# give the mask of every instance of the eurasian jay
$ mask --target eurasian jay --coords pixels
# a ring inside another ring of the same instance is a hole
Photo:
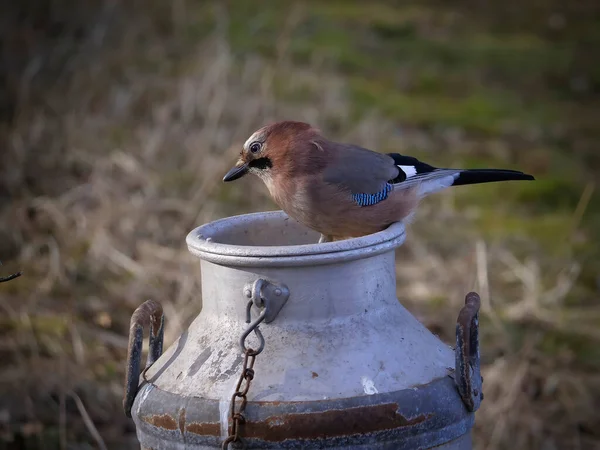
[[[453,169],[437,168],[411,157],[395,153],[383,154],[354,145],[335,142],[324,137],[319,130],[306,123],[291,121],[282,121],[261,128],[252,134],[244,144],[238,162],[222,179],[226,182],[236,180],[248,173],[256,174],[266,185],[275,203],[291,217],[308,227],[321,233],[320,243],[362,236],[383,230],[393,223],[405,220],[412,215],[419,201],[427,195],[452,186],[511,180],[534,180],[533,176],[518,171],[497,169]]]

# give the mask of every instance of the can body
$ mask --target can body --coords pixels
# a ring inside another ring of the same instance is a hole
[[[295,222],[280,211],[227,218],[199,227],[187,236],[188,248],[200,258],[202,285],[202,311],[176,342],[147,370],[131,411],[143,449],[218,449],[228,433],[230,401],[242,368],[243,355],[239,345],[240,336],[247,328],[246,318],[248,299],[243,292],[259,278],[290,293],[273,319],[259,326],[265,341],[264,351],[257,356],[241,434],[249,448],[289,448],[402,449],[427,448],[470,449],[473,414],[466,410],[447,370],[454,366],[454,352],[423,326],[397,301],[394,251],[404,240],[404,225],[396,223],[383,232],[361,238],[317,245],[318,235]],[[256,345],[256,340],[250,335],[248,345]]]

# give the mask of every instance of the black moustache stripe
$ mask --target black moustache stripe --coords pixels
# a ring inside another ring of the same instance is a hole
[[[267,169],[272,167],[272,163],[270,158],[266,157],[264,157],[254,160],[249,163],[249,167],[261,170]]]

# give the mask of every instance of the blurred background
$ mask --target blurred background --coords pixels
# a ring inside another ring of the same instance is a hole
[[[196,226],[228,215],[275,209],[262,183],[250,178],[226,185],[220,181],[251,131],[273,120],[304,120],[322,129],[326,136],[377,150],[409,153],[437,166],[514,168],[534,174],[538,181],[458,187],[423,201],[405,244],[397,253],[398,295],[402,302],[435,333],[452,345],[456,317],[469,289],[482,294],[481,332],[485,400],[477,415],[474,436],[478,449],[600,449],[600,202],[597,183],[600,179],[600,5],[592,0],[569,2],[553,0],[288,1],[96,0],[25,0],[2,3],[0,14],[0,277],[23,269],[23,277],[0,285],[0,449],[136,449],[134,429],[121,407],[129,319],[134,309],[149,297],[162,302],[167,319],[166,346],[176,338],[201,308],[198,262],[188,254],[184,236]]]

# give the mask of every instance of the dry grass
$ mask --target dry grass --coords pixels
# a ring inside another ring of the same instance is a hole
[[[584,368],[568,345],[559,345],[550,351],[544,343],[555,333],[566,339],[574,335],[586,342],[598,342],[600,335],[597,330],[598,310],[570,310],[564,300],[577,275],[577,263],[573,262],[552,285],[545,286],[541,279],[537,262],[532,260],[524,264],[505,248],[488,248],[483,240],[477,240],[470,245],[470,256],[459,255],[455,258],[440,258],[430,251],[399,265],[399,280],[417,280],[400,289],[400,295],[417,302],[415,308],[420,311],[419,300],[426,303],[432,298],[450,299],[451,305],[428,307],[418,315],[430,328],[440,333],[449,343],[452,339],[451,321],[459,308],[464,292],[474,289],[482,296],[481,328],[483,342],[482,355],[485,399],[477,416],[475,435],[478,448],[564,448],[581,449],[594,448],[599,444],[588,434],[599,421],[594,406],[597,402],[600,379],[595,371]],[[419,247],[420,236],[413,236],[408,248]],[[519,286],[522,294],[512,296],[510,284]],[[471,281],[465,280],[465,274],[473,274]],[[407,274],[404,264],[411,264],[410,270]]]
[[[180,0],[171,4],[100,2],[86,12],[82,33],[76,10],[50,46],[29,47],[27,57],[15,70],[10,86],[16,92],[12,119],[1,128],[6,150],[0,156],[0,253],[2,276],[23,269],[23,277],[0,285],[0,360],[0,429],[6,445],[18,448],[72,448],[71,443],[96,442],[100,448],[132,448],[132,427],[120,410],[128,322],[132,311],[148,297],[162,302],[167,319],[167,346],[200,310],[197,263],[188,253],[183,238],[195,226],[227,215],[274,208],[262,186],[247,179],[228,187],[219,182],[248,133],[269,120],[291,118],[315,123],[331,136],[375,148],[393,148],[399,151],[435,146],[426,133],[415,131],[397,137],[394,123],[374,111],[364,111],[359,118],[351,117],[346,81],[319,58],[300,68],[289,56],[290,38],[304,11],[296,9],[282,25],[273,59],[232,50],[225,31],[229,18],[226,8],[214,7],[215,26],[192,41],[182,34],[192,15],[190,4]],[[488,240],[471,224],[472,213],[454,204],[453,192],[425,203],[398,258],[399,297],[433,330],[452,342],[453,324],[465,293],[473,288],[481,293],[485,400],[477,417],[476,436],[479,449],[589,448],[600,443],[597,427],[600,377],[583,358],[561,342],[575,339],[591,348],[600,341],[598,306],[572,306],[568,300],[583,265],[565,248],[558,268],[548,270],[547,255],[525,239]],[[584,192],[570,232],[575,234],[594,187]],[[445,150],[453,155],[465,142],[444,141]],[[282,83],[297,99],[288,101],[279,94]]]

